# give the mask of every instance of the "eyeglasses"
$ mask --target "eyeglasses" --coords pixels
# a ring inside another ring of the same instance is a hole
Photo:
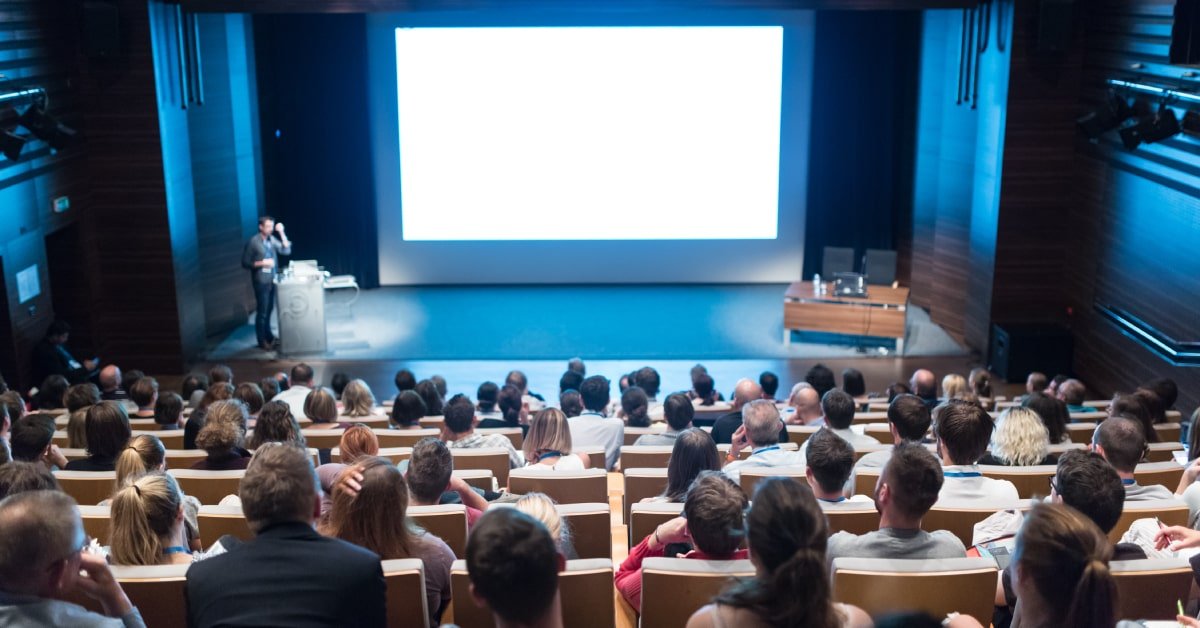
[[[1055,476],[1051,476],[1049,479],[1049,487],[1053,493],[1058,493],[1057,485]]]

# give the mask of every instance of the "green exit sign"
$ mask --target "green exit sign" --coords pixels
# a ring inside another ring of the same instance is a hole
[[[52,208],[55,213],[64,213],[70,209],[70,201],[68,196],[64,196],[53,199],[52,204]]]

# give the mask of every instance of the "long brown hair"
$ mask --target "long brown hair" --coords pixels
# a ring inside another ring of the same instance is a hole
[[[409,499],[407,484],[396,466],[386,459],[378,457],[365,457],[346,469],[343,474],[356,470],[362,475],[361,488],[357,495],[338,490],[334,491],[328,521],[320,527],[323,534],[341,539],[373,551],[385,560],[411,557],[414,547],[414,540],[420,531],[406,516]]]
[[[1116,583],[1108,567],[1113,547],[1094,522],[1071,507],[1061,504],[1040,504],[1035,505],[1025,520],[1017,536],[1013,559],[1020,569],[1020,576],[1031,579],[1039,594],[1047,601],[1046,608],[1059,616],[1044,618],[1031,618],[1037,623],[1062,626],[1066,628],[1084,628],[1094,626],[1112,626],[1115,620],[1117,599]]]

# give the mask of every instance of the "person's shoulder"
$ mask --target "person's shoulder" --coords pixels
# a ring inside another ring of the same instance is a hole
[[[966,547],[958,536],[952,532],[947,530],[934,530],[936,531],[926,532],[930,538],[935,540],[939,544],[954,549],[959,552],[965,554]]]
[[[425,561],[435,560],[444,563],[448,567],[456,558],[453,551],[443,539],[427,532],[414,536],[414,553],[420,556]]]
[[[862,539],[875,532],[874,531],[868,532],[862,535],[858,535],[847,531],[838,531],[829,537],[827,541],[827,550],[831,555],[836,550],[857,543]]]

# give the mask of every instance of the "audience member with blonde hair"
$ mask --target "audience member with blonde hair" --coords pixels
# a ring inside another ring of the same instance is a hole
[[[559,514],[556,504],[553,499],[543,493],[533,492],[520,497],[514,504],[517,509],[528,514],[545,525],[561,554],[568,559],[574,559],[578,557],[573,545],[570,527],[567,521]]]
[[[306,442],[299,424],[287,403],[273,400],[265,403],[261,410],[253,432],[247,442],[247,449],[256,450],[265,443],[272,442],[277,442],[302,448],[306,448]]]
[[[87,407],[84,408],[70,412],[66,429],[67,435],[67,447],[74,449],[87,449],[86,424]]]
[[[214,402],[208,409],[205,424],[196,438],[196,445],[207,452],[208,456],[192,465],[191,469],[204,470],[231,470],[246,469],[250,459],[250,453],[243,448],[248,416],[246,405],[236,399]]]
[[[1032,410],[1021,407],[1013,407],[1005,410],[997,417],[996,424],[991,440],[990,453],[980,459],[979,464],[986,465],[1027,466],[1056,464],[1058,458],[1047,453],[1050,442],[1048,430],[1038,414]]]
[[[343,416],[350,417],[365,417],[375,415],[376,399],[366,382],[361,379],[354,379],[348,382],[342,393]]]
[[[948,399],[960,398],[965,393],[970,392],[967,380],[963,376],[956,374],[948,374],[943,378],[942,383],[943,398]]]
[[[131,438],[128,445],[118,458],[116,468],[116,486],[124,487],[133,479],[147,473],[165,472],[167,468],[164,446],[159,438],[153,435],[142,434]],[[182,495],[185,508],[185,535],[189,545],[194,549],[199,549],[198,511],[201,503],[193,497]],[[110,504],[112,499],[104,500],[100,505]]]
[[[409,505],[409,492],[405,479],[395,465],[385,458],[366,456],[347,469],[356,473],[357,489],[346,483],[340,483],[332,496],[332,506],[327,519],[319,528],[322,534],[341,539],[375,552],[382,559],[420,558],[425,566],[426,595],[431,622],[436,626],[450,599],[450,568],[456,556],[443,540],[420,529],[405,515]]]
[[[537,413],[530,423],[529,431],[524,440],[523,449],[527,468],[545,471],[563,470],[568,471],[583,470],[591,465],[586,455],[572,453],[572,442],[570,430],[565,414],[557,408],[547,408]]]
[[[114,494],[111,505],[111,560],[116,565],[148,565],[190,563],[192,559],[190,545],[186,535],[185,510],[183,495],[173,477],[159,471],[154,471],[132,479]]]

